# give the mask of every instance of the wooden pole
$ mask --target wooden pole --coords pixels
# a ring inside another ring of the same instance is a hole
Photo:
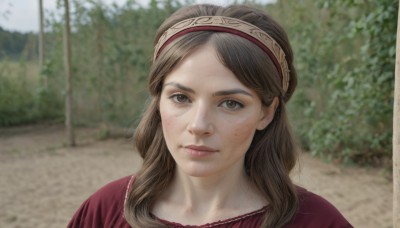
[[[398,14],[397,32],[396,41],[396,51],[395,74],[395,82],[394,99],[393,122],[393,228],[400,228],[400,37],[400,14]],[[399,7],[400,10],[400,4]]]
[[[44,62],[44,25],[43,4],[43,0],[39,0],[39,31],[40,29],[39,38],[39,60],[40,66],[42,66]]]
[[[65,120],[66,130],[68,141],[68,146],[73,147],[76,145],[73,124],[73,110],[72,103],[73,105],[72,88],[71,63],[71,58],[70,35],[70,25],[69,8],[69,4],[68,0],[64,0],[65,16],[64,42],[64,65],[66,81],[66,88],[65,111]]]
[[[39,0],[39,65],[40,73],[42,73],[43,69],[45,55],[44,48],[44,27],[43,22],[44,18],[43,9],[43,0]],[[47,76],[45,76],[44,79],[43,83],[45,88],[47,88],[48,84],[47,80]]]

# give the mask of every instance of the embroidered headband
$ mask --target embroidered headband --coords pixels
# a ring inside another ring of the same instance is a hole
[[[225,32],[240,36],[250,41],[255,44],[268,54],[268,55],[272,60],[280,76],[280,80],[285,93],[287,91],[289,83],[289,70],[284,51],[274,39],[264,31],[254,25],[235,18],[219,16],[202,16],[200,17],[192,18],[181,21],[175,24],[165,31],[159,39],[156,45],[153,60],[155,60],[164,48],[175,39],[187,33],[198,31],[212,31]]]

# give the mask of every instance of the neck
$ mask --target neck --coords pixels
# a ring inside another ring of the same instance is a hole
[[[241,170],[237,170],[236,173],[222,174],[206,177],[195,177],[189,176],[177,169],[176,177],[172,187],[175,191],[179,192],[181,203],[187,207],[195,209],[196,207],[200,207],[199,209],[206,207],[209,209],[220,209],[225,207],[229,207],[229,204],[233,204],[241,194],[240,193],[248,191],[249,186],[246,174]]]
[[[257,210],[269,204],[257,189],[253,186],[245,172],[243,166],[236,169],[231,169],[226,173],[215,174],[211,176],[203,177],[197,177],[191,176],[181,170],[177,167],[173,181],[170,185],[157,200],[153,208],[152,212],[160,218],[185,224],[202,224],[234,217],[239,215]]]
[[[240,208],[246,208],[246,204],[250,207],[254,207],[254,202],[263,202],[257,207],[260,208],[266,204],[266,203],[252,185],[243,167],[240,167],[229,171],[229,173],[219,173],[211,176],[203,177],[195,177],[188,175],[177,168],[176,171],[174,180],[171,185],[168,197],[174,204],[179,205],[188,212],[197,213],[203,213],[216,212],[222,209],[227,210],[236,210]]]

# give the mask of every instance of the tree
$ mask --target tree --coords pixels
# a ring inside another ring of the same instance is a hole
[[[73,110],[72,103],[73,105],[72,88],[71,62],[71,53],[70,30],[69,4],[68,0],[64,0],[65,17],[64,36],[64,66],[66,81],[66,86],[65,109],[65,117],[66,131],[68,139],[68,146],[73,147],[76,145],[75,140],[73,124]]]
[[[399,39],[400,33],[400,18],[398,14],[397,32],[396,49],[395,77],[394,105],[393,116],[393,228],[400,228],[400,37]]]

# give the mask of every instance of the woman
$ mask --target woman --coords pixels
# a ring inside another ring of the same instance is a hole
[[[297,81],[292,52],[286,33],[276,22],[262,11],[243,5],[223,7],[211,5],[194,5],[178,10],[162,24],[157,33],[153,62],[150,73],[149,88],[152,99],[135,133],[136,146],[143,159],[143,166],[137,174],[123,178],[107,185],[90,197],[74,215],[68,227],[351,227],[344,217],[326,200],[293,184],[289,176],[297,159],[297,153],[286,115],[285,104],[293,94]]]

